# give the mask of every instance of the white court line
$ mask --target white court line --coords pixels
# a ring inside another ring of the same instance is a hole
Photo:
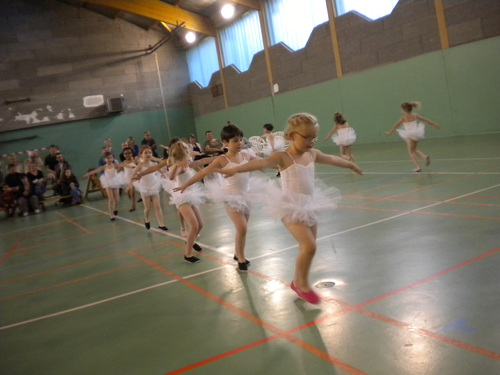
[[[28,320],[0,327],[0,331],[24,325],[70,313],[88,308],[126,297],[179,281],[175,280],[171,280],[169,281],[126,293],[70,309]],[[438,202],[415,209],[366,224],[329,235],[316,239],[319,241],[368,227],[407,215],[432,207],[456,200],[492,189],[500,187],[500,183],[492,186],[453,198]],[[204,274],[210,273],[227,267],[226,265],[218,267],[198,273],[183,277],[185,279],[192,278]],[[258,259],[286,251],[297,247],[299,245],[295,245],[253,258],[251,259]],[[85,205],[86,207],[105,214],[108,215],[108,213]],[[123,220],[137,225],[141,225],[131,220],[120,218]],[[176,235],[170,234],[173,237],[181,237]]]
[[[140,293],[176,282],[179,280],[169,280],[171,281],[164,282],[140,289],[112,297],[98,301],[66,310],[61,311],[56,313],[50,314],[20,322],[0,327],[0,331],[9,329],[43,320],[63,315],[95,306],[109,302]],[[189,279],[201,275],[225,268],[226,266],[222,266],[217,268],[201,272],[187,276],[183,277],[183,279]]]
[[[491,158],[442,158],[440,159],[432,158],[432,162],[439,161],[470,161],[499,160],[500,158],[500,157],[495,157]],[[395,163],[408,162],[411,160],[407,159],[403,159],[399,160],[389,160],[363,161],[355,162],[358,164],[374,164]]]
[[[181,240],[185,242],[185,238],[179,235],[172,233],[169,231],[164,231],[156,228],[152,228],[147,231],[154,231],[161,234]],[[200,242],[195,241],[204,248],[208,249],[221,254],[227,255],[227,253],[223,251]],[[144,224],[119,216],[114,216],[118,219],[144,228]],[[83,203],[81,206],[95,211],[109,216],[109,213],[93,207],[89,206]]]

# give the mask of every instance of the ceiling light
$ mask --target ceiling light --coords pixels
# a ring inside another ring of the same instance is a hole
[[[193,43],[196,39],[196,34],[194,32],[190,31],[185,35],[186,42],[187,41],[189,43]]]
[[[222,13],[223,18],[228,19],[233,17],[235,9],[233,5],[229,4],[227,4],[223,6],[221,10],[221,15]]]

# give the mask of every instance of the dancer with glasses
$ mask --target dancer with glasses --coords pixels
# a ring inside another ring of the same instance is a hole
[[[315,163],[326,164],[350,169],[357,173],[362,174],[361,169],[354,163],[336,156],[325,154],[313,148],[318,139],[319,125],[315,116],[305,113],[294,114],[289,118],[285,136],[290,142],[290,146],[287,150],[275,153],[264,159],[257,159],[228,170],[224,169],[219,171],[228,176],[239,173],[262,169],[279,167],[281,171],[281,191],[277,192],[270,191],[268,195],[269,201],[268,205],[271,216],[280,219],[299,245],[299,254],[297,258],[294,278],[290,286],[299,297],[311,303],[316,304],[320,302],[320,298],[313,290],[309,281],[309,271],[317,248],[316,241],[319,216],[322,212],[330,212],[335,208],[339,198],[338,191],[334,188],[321,189],[314,183]]]

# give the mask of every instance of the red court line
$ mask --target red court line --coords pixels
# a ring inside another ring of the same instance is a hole
[[[413,288],[428,282],[458,269],[466,266],[496,253],[500,251],[500,247],[480,255],[476,257],[463,262],[448,269],[408,285],[388,293],[372,299],[360,304],[356,305],[356,307],[360,308],[374,303],[387,298],[394,295]]]
[[[21,297],[23,297],[37,293],[43,292],[55,289],[59,287],[71,285],[79,283],[85,281],[100,277],[105,276],[133,268],[138,267],[142,265],[140,262],[135,264],[115,269],[97,274],[78,279],[72,280],[58,284],[55,284],[50,286],[29,291],[15,295],[0,298],[0,301],[6,301]]]
[[[76,222],[58,211],[56,211],[56,214],[62,217],[68,222],[74,225],[83,231],[88,234],[91,234],[92,232]]]
[[[224,307],[236,313],[242,317],[268,330],[289,341],[351,374],[365,374],[365,373],[353,367],[306,342],[287,333],[240,308],[213,294],[193,283],[170,271],[145,257],[131,251],[130,253],[138,259],[183,284],[198,293],[210,299]],[[205,360],[203,364],[197,363],[190,365],[186,368],[177,370],[169,373],[169,375],[182,373],[218,360],[213,357]],[[238,351],[232,351],[234,355]],[[245,350],[252,346],[248,345]],[[244,351],[240,347],[239,351]],[[260,341],[265,342],[265,340]]]
[[[16,250],[21,244],[23,241],[23,239],[16,241],[11,247],[2,257],[0,260],[0,264],[6,262],[8,259]]]
[[[95,275],[78,279],[72,280],[58,284],[51,285],[51,286],[30,291],[6,297],[0,298],[0,301],[13,299],[37,293],[43,292],[57,288],[78,283],[99,277],[106,276],[115,272],[121,272],[142,264],[141,262],[137,264],[123,267]],[[125,252],[91,260],[47,271],[21,277],[16,279],[3,281],[0,284],[6,284],[31,278],[38,277],[55,272],[63,271],[69,269],[80,267],[97,261],[101,261],[123,255],[128,254],[128,251]],[[161,256],[158,260],[166,259],[178,255],[177,253],[162,257]],[[182,247],[178,244],[169,241],[165,241],[161,243],[155,244],[155,246],[167,243],[173,244]],[[137,249],[136,251],[146,248],[145,246]]]
[[[495,352],[482,348],[459,341],[427,330],[415,327],[415,326],[366,310],[362,309],[354,310],[364,315],[381,321],[404,329],[421,336],[427,337],[437,341],[445,343],[486,357],[498,360],[500,360],[500,353]]]
[[[413,288],[451,272],[492,255],[500,251],[500,247],[461,263],[455,266],[443,271],[396,290],[357,305],[351,305],[342,301],[328,298],[328,301],[344,307],[345,309],[304,324],[284,332],[288,334],[292,334],[314,326],[350,312],[357,312],[378,320],[406,329],[418,335],[427,337],[439,342],[454,346],[484,356],[495,359],[500,359],[500,353],[493,352],[483,348],[478,347],[425,330],[417,328],[409,324],[366,310],[361,308]],[[190,365],[167,374],[168,375],[180,374],[241,352],[280,338],[282,334],[275,336],[271,336],[261,340],[246,345]],[[258,275],[262,275],[249,270],[248,273]],[[264,275],[264,279],[270,280],[274,279]]]
[[[49,274],[74,268],[95,262],[104,260],[119,256],[120,255],[124,255],[125,253],[120,254],[115,254],[99,258],[97,258],[79,263],[69,265],[62,267],[49,270],[33,274],[23,276],[18,278],[1,281],[0,285],[2,285],[16,282],[31,278],[38,277]]]

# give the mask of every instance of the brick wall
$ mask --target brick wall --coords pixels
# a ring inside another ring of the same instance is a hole
[[[190,105],[188,88],[189,78],[184,52],[176,47],[172,39],[152,54],[145,54],[145,49],[157,43],[165,34],[152,30],[144,30],[124,20],[107,18],[84,8],[79,8],[53,0],[11,0],[2,5],[0,16],[0,95],[2,101],[29,97],[30,101],[0,106],[0,132],[27,128],[40,125],[102,116],[108,114],[105,106],[87,108],[83,106],[83,96],[103,95],[105,99],[124,96],[125,113],[144,112],[163,108],[163,100],[160,89],[156,57],[159,65],[166,108]]]
[[[440,50],[441,44],[434,0],[401,0],[391,14],[378,20],[372,21],[355,12],[350,12],[335,19],[343,74],[348,75]],[[274,80],[279,86],[279,94],[337,78],[332,42],[328,23],[315,27],[305,48],[294,52],[281,43],[273,46],[269,50]],[[450,47],[472,42],[500,35],[500,0],[443,0],[443,4],[449,37]],[[262,52],[257,55],[248,71],[239,74],[232,68],[223,69],[229,108],[272,95]],[[214,82],[213,78],[208,88],[201,88],[192,82],[190,89],[195,116],[199,117],[225,108],[222,97],[212,98],[210,94],[210,87]],[[220,83],[220,72],[214,73]]]

